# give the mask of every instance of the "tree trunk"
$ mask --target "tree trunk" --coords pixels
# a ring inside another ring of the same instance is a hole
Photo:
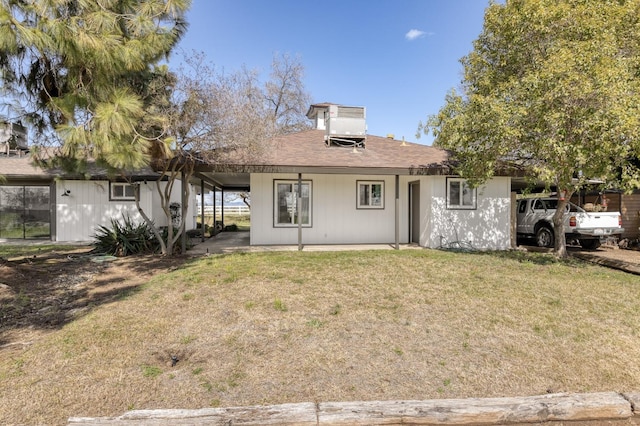
[[[159,241],[161,249],[161,254],[165,255],[167,250],[162,236],[157,228],[151,218],[148,217],[140,205],[140,183],[134,186],[135,203],[138,211],[143,218],[147,224],[152,230],[157,240]]]
[[[565,214],[568,201],[571,196],[571,192],[567,191],[559,190],[557,195],[558,201],[557,207],[553,217],[554,235],[555,240],[554,249],[554,254],[559,258],[566,258],[568,255],[566,245],[566,241],[564,225],[565,221]]]

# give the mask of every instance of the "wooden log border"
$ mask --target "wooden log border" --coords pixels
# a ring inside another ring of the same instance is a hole
[[[398,425],[402,424],[425,425],[483,425],[533,423],[561,421],[623,420],[634,416],[634,411],[640,408],[640,392],[624,394],[611,392],[571,394],[565,393],[526,397],[454,399],[414,401],[373,401],[351,402],[299,403],[264,406],[235,407],[227,408],[134,410],[117,417],[71,417],[67,423],[72,426],[89,425],[121,426],[138,425],[162,426],[169,425],[316,425]]]

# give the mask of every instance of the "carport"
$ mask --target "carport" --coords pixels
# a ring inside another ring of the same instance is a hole
[[[216,205],[216,194],[219,190],[222,194],[221,201],[224,208],[224,192],[250,192],[250,175],[248,171],[240,171],[236,172],[224,171],[225,172],[215,171],[214,167],[202,165],[197,166],[193,177],[190,182],[195,185],[199,185],[201,225],[205,223],[204,210],[205,203],[204,196],[207,191],[213,191],[213,207],[215,213]],[[204,242],[204,229],[201,233],[201,242]],[[222,216],[221,221],[224,222],[224,209],[221,209]],[[183,190],[183,202],[186,195]],[[185,245],[186,243],[186,235],[185,237]]]

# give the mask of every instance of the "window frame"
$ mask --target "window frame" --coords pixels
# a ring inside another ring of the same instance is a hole
[[[125,182],[113,182],[109,181],[109,201],[135,201],[135,194],[134,189],[132,184]],[[121,196],[114,195],[114,188],[122,186],[123,195]],[[126,195],[127,191],[127,188],[131,188],[133,195],[129,196]]]
[[[370,210],[375,209],[385,209],[385,180],[356,180],[356,209]],[[373,199],[373,185],[380,185],[380,205],[372,205],[371,202]],[[368,196],[369,204],[361,204],[361,185],[368,185]]]
[[[278,185],[283,184],[292,185],[292,189],[298,185],[298,179],[274,179],[273,184],[273,228],[296,228],[300,225],[293,220],[289,223],[279,222],[279,208]],[[302,228],[311,228],[313,223],[312,219],[313,205],[313,184],[312,180],[301,180],[303,195],[304,193],[304,187],[308,185],[308,197],[302,197],[304,198],[308,198],[308,223],[302,223]]]
[[[474,188],[467,184],[467,180],[463,178],[446,178],[446,205],[448,210],[477,210],[477,188]],[[452,184],[459,184],[459,192],[457,204],[453,204],[451,194]],[[464,190],[466,189],[471,191],[471,204],[465,204]]]

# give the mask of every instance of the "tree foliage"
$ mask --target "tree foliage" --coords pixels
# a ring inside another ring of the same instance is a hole
[[[186,29],[184,16],[191,0],[51,0],[29,1],[1,0],[0,5],[0,73],[3,99],[8,99],[19,120],[32,124],[41,145],[50,140],[62,148],[62,155],[82,159],[100,159],[118,169],[139,167],[148,161],[150,140],[160,140],[165,126],[161,118],[150,113],[144,97],[147,85],[157,77],[163,79],[167,72],[166,68],[154,66],[167,56]],[[153,128],[156,132],[145,133]]]
[[[461,60],[465,72],[460,91],[451,90],[438,114],[430,116],[423,130],[433,132],[436,144],[452,151],[460,174],[479,184],[490,177],[506,164],[522,168],[529,177],[557,190],[561,202],[554,223],[556,227],[556,252],[565,255],[561,210],[567,199],[590,179],[600,179],[618,187],[628,189],[640,186],[640,169],[634,159],[640,158],[640,0],[507,0],[504,4],[491,4],[486,10],[483,31],[475,42],[473,51]]]

